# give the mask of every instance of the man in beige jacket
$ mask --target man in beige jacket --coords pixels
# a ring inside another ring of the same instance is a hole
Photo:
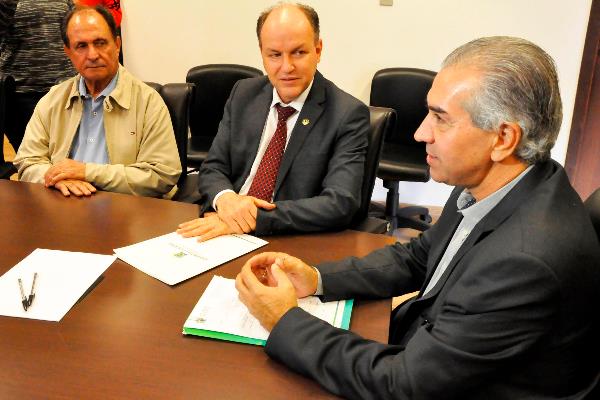
[[[117,62],[121,42],[111,15],[103,7],[92,8],[78,8],[66,15],[62,34],[66,53],[80,74],[54,87],[40,100],[26,129],[25,135],[14,162],[17,167],[20,180],[41,183],[59,190],[66,196],[72,194],[77,196],[90,195],[98,189],[123,193],[159,197],[169,192],[182,172],[169,113],[159,94],[133,76]]]

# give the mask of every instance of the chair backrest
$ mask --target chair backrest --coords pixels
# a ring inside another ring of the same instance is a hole
[[[191,103],[195,89],[193,84],[187,83],[170,83],[163,85],[152,82],[145,82],[152,87],[160,94],[168,109],[173,127],[179,155],[182,167],[182,173],[179,180],[181,182],[185,177],[187,169],[187,143],[189,122],[190,108]]]
[[[394,143],[420,147],[425,155],[425,144],[414,141],[413,135],[427,114],[426,99],[436,73],[428,70],[413,68],[387,68],[376,72],[371,82],[370,106],[388,107],[396,110],[396,124],[385,139],[386,143]]]
[[[15,83],[14,78],[10,75],[0,73],[0,135],[3,135],[5,132],[5,117],[7,114],[7,106],[14,92],[15,88]],[[2,153],[2,149],[0,149],[0,154]],[[0,159],[0,162],[4,160]]]
[[[192,112],[190,118],[190,131],[192,136],[201,136],[214,137],[217,132],[219,124],[222,118],[225,104],[235,83],[241,79],[256,77],[264,75],[261,70],[252,67],[234,64],[210,64],[193,67],[189,70],[186,77],[186,82],[195,84],[196,89],[191,108]]]
[[[360,224],[367,217],[375,182],[377,170],[382,148],[384,138],[388,131],[394,127],[396,116],[395,111],[390,108],[369,106],[371,132],[370,132],[366,156],[360,205],[359,209],[353,219],[352,225]]]
[[[597,235],[600,241],[600,187],[592,193],[584,203],[585,206],[590,216]]]

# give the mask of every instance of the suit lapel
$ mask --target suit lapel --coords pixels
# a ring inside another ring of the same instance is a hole
[[[273,87],[266,78],[266,83],[246,108],[246,112],[249,117],[245,119],[243,130],[247,138],[247,145],[246,149],[241,149],[246,151],[246,161],[244,170],[241,176],[246,177],[250,174],[250,170],[258,152],[260,142],[268,115],[273,96]],[[246,178],[241,181],[238,192]]]
[[[490,232],[494,230],[502,223],[513,214],[518,207],[530,197],[533,190],[552,173],[552,162],[548,162],[536,166],[501,200],[499,204],[490,211],[476,226],[454,256],[438,282],[426,295],[420,298],[425,300],[436,296],[439,292],[458,263],[469,250]],[[426,282],[421,290],[425,288],[435,268],[447,246],[447,241],[435,263],[434,268],[428,268],[429,272]],[[456,228],[455,225],[452,234]]]
[[[490,226],[485,226],[480,223],[476,225],[476,226],[454,256],[437,283],[427,294],[421,297],[423,299],[428,299],[436,296],[444,285],[456,265],[462,258],[479,240],[483,233],[494,229]],[[422,292],[427,286],[439,261],[439,260],[435,263],[435,267],[431,269],[425,284],[421,289]]]
[[[317,70],[315,75],[313,84],[292,131],[291,137],[285,150],[278,174],[273,197],[275,198],[280,187],[291,167],[295,158],[302,147],[303,143],[316,125],[324,110],[324,104],[326,100],[326,93],[325,80]]]
[[[434,272],[435,268],[441,259],[457,227],[462,219],[462,215],[457,210],[455,201],[456,197],[453,197],[452,201],[452,208],[444,220],[440,219],[438,222],[440,229],[439,233],[435,238],[435,245],[432,246],[428,257],[427,268],[428,273],[422,288],[425,288]]]

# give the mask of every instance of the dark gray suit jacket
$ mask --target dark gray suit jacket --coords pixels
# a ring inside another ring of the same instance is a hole
[[[598,378],[599,364],[600,247],[588,215],[560,165],[551,161],[536,165],[475,228],[455,256],[435,287],[427,294],[401,306],[393,313],[390,328],[390,345],[367,341],[349,332],[336,329],[296,308],[286,313],[271,333],[266,348],[268,354],[296,370],[317,380],[332,392],[351,398],[396,399],[583,399]],[[394,245],[375,252],[362,259],[351,258],[340,262],[318,266],[322,276],[325,299],[386,297],[425,288],[461,218],[456,206],[459,188],[450,196],[438,223],[408,245]]]
[[[273,199],[277,207],[270,212],[259,209],[255,234],[260,235],[300,231],[305,232],[347,228],[359,206],[369,128],[369,110],[363,103],[341,90],[317,72],[312,87],[295,125],[282,160],[274,191]],[[232,90],[224,110],[224,115],[208,155],[200,170],[199,183],[201,213],[211,209],[214,197],[221,191],[229,188],[238,193],[249,173],[257,151],[271,102],[273,87],[266,76],[238,81]],[[305,119],[310,122],[305,125],[301,123]]]

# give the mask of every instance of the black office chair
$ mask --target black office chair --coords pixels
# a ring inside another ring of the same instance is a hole
[[[186,77],[186,82],[195,84],[196,91],[192,102],[190,120],[190,137],[188,141],[188,150],[187,157],[189,166],[198,169],[206,157],[223,115],[224,107],[234,85],[240,79],[262,76],[262,71],[252,67],[234,64],[209,64],[194,67],[189,70]]]
[[[584,204],[587,210],[590,215],[591,220],[600,241],[600,188],[598,188],[588,197]]]
[[[386,219],[390,222],[390,235],[397,227],[407,227],[423,231],[430,227],[431,217],[427,208],[419,206],[411,206],[399,208],[399,181],[424,182],[429,180],[429,170],[426,160],[425,144],[414,141],[413,135],[427,114],[426,98],[436,73],[431,71],[413,68],[390,68],[376,71],[371,84],[370,105],[374,106],[389,107],[396,111],[396,126],[384,140],[383,148],[377,176],[383,180],[383,184],[388,190],[384,214]]]
[[[15,88],[15,82],[13,76],[0,73],[0,179],[9,179],[12,174],[16,172],[16,170],[11,162],[4,162],[4,158],[3,147],[6,124],[7,107],[14,92]]]
[[[359,209],[355,215],[351,225],[352,229],[374,233],[386,233],[389,228],[389,222],[375,217],[369,217],[368,214],[378,166],[382,150],[383,140],[386,135],[395,125],[396,115],[395,111],[389,108],[369,106],[371,129],[365,163],[363,182],[361,190],[361,200]]]
[[[179,201],[183,201],[193,203],[199,196],[197,193],[197,174],[187,174],[187,154],[188,132],[190,108],[195,88],[193,84],[187,83],[170,83],[163,85],[152,82],[145,82],[160,94],[168,109],[173,127],[180,160],[182,167],[182,173],[177,183],[178,189],[172,199]]]

